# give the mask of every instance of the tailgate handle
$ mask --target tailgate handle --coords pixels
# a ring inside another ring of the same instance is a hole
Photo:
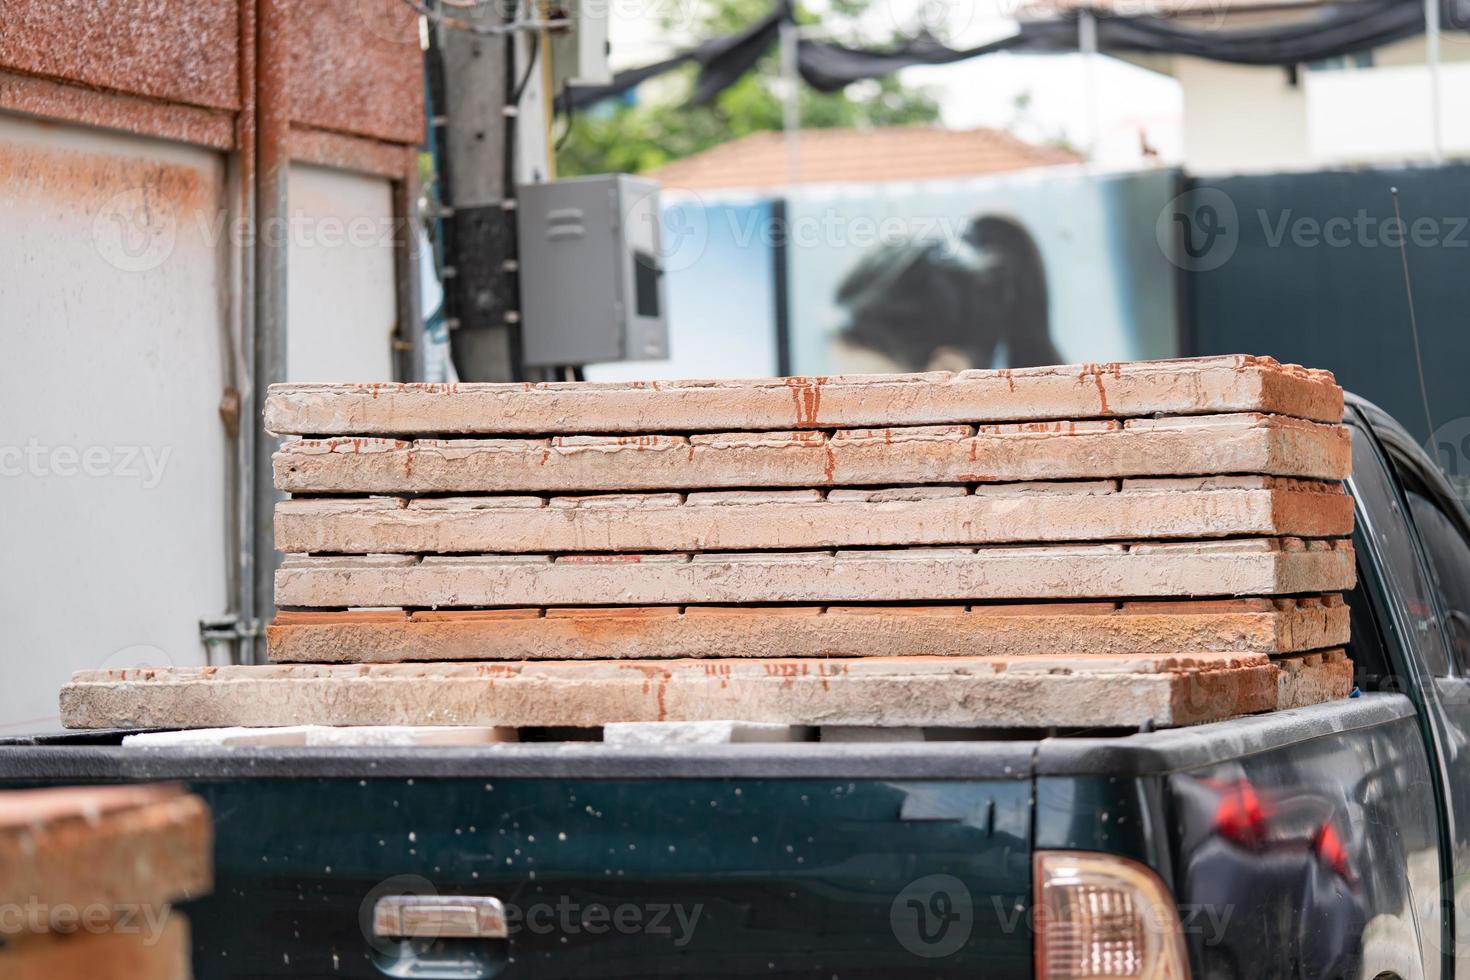
[[[390,895],[379,899],[374,907],[373,921],[375,934],[384,938],[440,938],[507,939],[508,931],[503,904],[496,898],[484,896]]]

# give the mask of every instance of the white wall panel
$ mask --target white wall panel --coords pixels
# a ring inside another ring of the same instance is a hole
[[[290,253],[288,272],[288,377],[299,382],[392,381],[393,363],[391,340],[397,320],[392,185],[384,179],[297,164],[292,167],[289,183]]]
[[[196,620],[225,610],[225,462],[229,446],[219,417],[227,294],[228,229],[224,212],[224,158],[209,151],[0,114],[0,526],[5,530],[0,559],[0,734],[57,727],[56,692],[74,669],[154,663],[202,664]]]

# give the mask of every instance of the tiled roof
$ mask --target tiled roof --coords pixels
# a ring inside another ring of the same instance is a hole
[[[1069,150],[1027,143],[1005,131],[993,129],[947,130],[924,125],[877,128],[803,130],[799,137],[799,183],[878,182],[961,177],[1080,162],[1082,157]],[[647,172],[671,190],[711,190],[776,188],[789,183],[788,148],[782,132],[757,132]]]

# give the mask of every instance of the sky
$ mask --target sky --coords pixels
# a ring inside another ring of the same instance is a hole
[[[1094,163],[1125,168],[1145,161],[1144,140],[1163,162],[1177,162],[1182,154],[1182,102],[1178,84],[1169,77],[1108,57],[1072,55],[1014,55],[1001,53],[951,65],[907,69],[899,75],[905,83],[929,89],[940,102],[942,123],[949,128],[1000,127],[1036,142],[1062,140],[1082,150],[1092,146]],[[857,29],[878,44],[899,32],[913,32],[926,25],[952,46],[968,46],[1005,36],[1013,30],[1014,20],[1005,15],[1017,0],[875,0]],[[610,31],[613,67],[619,69],[650,63],[698,39],[684,25],[702,0],[612,0]],[[808,0],[806,10],[820,13],[821,0]],[[660,22],[672,13],[673,29],[665,29]]]

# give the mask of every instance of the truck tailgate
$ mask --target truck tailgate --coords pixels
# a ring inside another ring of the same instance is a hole
[[[490,750],[213,750],[31,749],[32,774],[48,782],[62,751],[66,778],[183,778],[212,805],[216,819],[218,882],[213,896],[192,905],[197,976],[644,977],[652,975],[866,977],[1030,974],[1031,752],[1034,742],[885,745],[708,746],[669,751],[582,744],[501,746]],[[374,936],[370,920],[378,897],[405,894],[493,896],[505,904],[509,940],[458,939],[416,944]]]

